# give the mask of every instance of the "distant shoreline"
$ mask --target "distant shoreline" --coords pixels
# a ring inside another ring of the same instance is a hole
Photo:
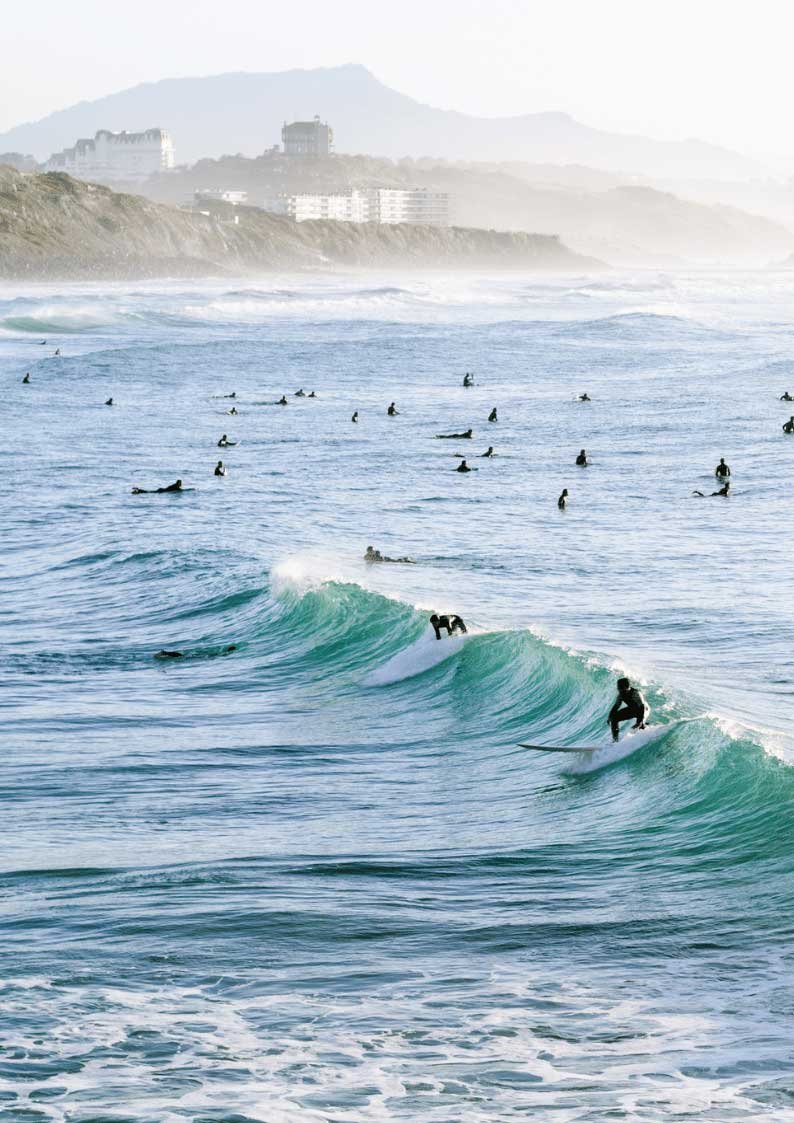
[[[9,167],[0,167],[0,279],[31,281],[185,279],[243,276],[288,270],[308,274],[378,268],[433,269],[456,268],[519,271],[590,272],[609,268],[603,262],[571,252],[556,236],[455,227],[359,224],[328,221],[296,222],[250,208],[239,209],[237,223],[219,214],[209,215],[182,210],[57,173],[21,173]]]

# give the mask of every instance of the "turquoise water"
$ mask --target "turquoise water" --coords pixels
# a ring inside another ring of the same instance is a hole
[[[794,384],[794,277],[760,272],[561,277],[378,276],[229,283],[0,288],[0,373],[4,387],[0,616],[3,776],[0,1120],[261,1123],[408,1121],[794,1120],[792,946],[794,889],[791,545],[794,442],[780,431],[792,409],[777,398]],[[642,683],[664,735],[620,758],[606,750],[592,760],[528,753],[517,742],[601,743],[619,670]],[[472,632],[437,664],[426,621],[430,610],[461,612]],[[702,499],[720,455],[733,467],[733,496]],[[361,558],[368,543],[417,565],[367,567]],[[132,496],[180,477],[192,492]],[[434,434],[472,428],[473,441],[437,441]],[[185,652],[179,661],[154,660],[161,647]],[[456,474],[458,451],[479,471]],[[565,513],[555,507],[562,486],[572,494]],[[581,446],[593,464],[574,467]]]

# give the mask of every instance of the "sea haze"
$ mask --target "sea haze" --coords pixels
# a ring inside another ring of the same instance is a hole
[[[611,273],[599,276],[367,275],[215,283],[0,287],[0,372],[5,390],[0,716],[4,725],[3,946],[0,1120],[252,1123],[545,1120],[649,1123],[676,1118],[794,1121],[791,966],[794,779],[791,548],[794,441],[781,428],[794,409],[778,398],[794,385],[793,274],[763,272]],[[600,744],[618,671],[637,679],[667,733],[620,759],[604,754],[593,762],[524,751],[517,743]],[[471,632],[437,660],[426,618],[432,610],[461,612]],[[733,468],[731,498],[710,497],[720,456]],[[366,545],[417,564],[366,566]],[[132,495],[182,478],[187,493]],[[185,653],[177,660],[152,658],[162,647]],[[435,439],[473,427],[473,440]],[[479,471],[457,474],[459,452]]]

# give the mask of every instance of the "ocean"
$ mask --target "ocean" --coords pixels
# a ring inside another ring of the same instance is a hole
[[[0,287],[0,372],[3,388],[0,720],[3,728],[0,1121],[56,1123],[445,1123],[794,1120],[794,749],[793,438],[781,430],[794,408],[778,399],[794,386],[794,273],[691,270],[560,275],[404,274]],[[610,750],[606,720],[620,673],[642,686],[662,735]],[[427,624],[431,611],[461,613],[469,635],[437,644]],[[591,757],[529,752],[522,743],[606,746]],[[731,466],[732,495],[712,497],[719,457]],[[367,565],[366,546],[416,563]],[[181,478],[183,494],[134,494]],[[472,428],[473,439],[435,439]],[[456,473],[460,453],[477,472]]]

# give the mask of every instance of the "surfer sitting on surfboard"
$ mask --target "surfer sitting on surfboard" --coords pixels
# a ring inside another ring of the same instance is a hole
[[[451,615],[439,615],[434,613],[430,618],[430,622],[435,632],[436,639],[441,641],[441,628],[446,629],[448,637],[452,635],[457,631],[463,634],[467,634],[467,629],[465,624],[460,616],[455,614]]]
[[[616,743],[619,739],[619,727],[621,722],[634,719],[635,723],[632,729],[645,729],[645,718],[650,714],[650,709],[642,694],[636,687],[632,687],[629,678],[621,677],[617,682],[617,698],[608,715],[607,722],[611,726],[612,737]]]

